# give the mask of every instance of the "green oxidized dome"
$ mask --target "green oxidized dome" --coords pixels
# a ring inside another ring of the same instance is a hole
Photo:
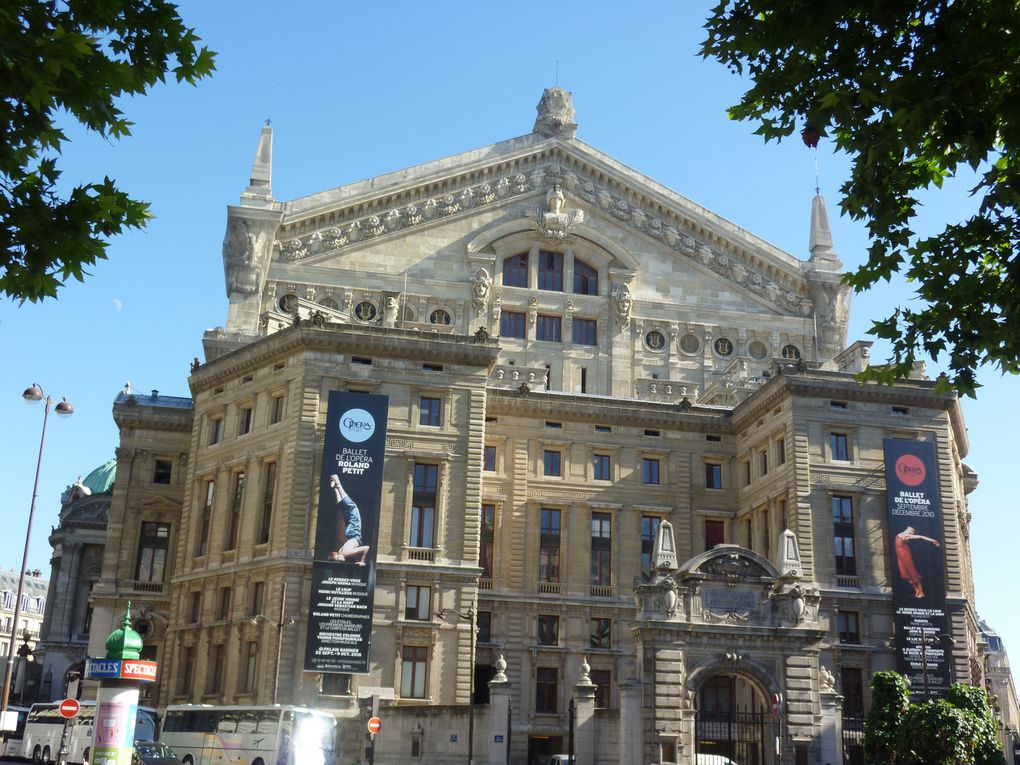
[[[127,608],[121,628],[116,630],[110,634],[105,643],[107,659],[139,659],[144,643],[140,635],[130,627],[130,602],[128,602]]]
[[[115,479],[117,459],[113,458],[102,465],[96,468],[82,480],[82,484],[91,490],[92,495],[102,494],[108,492],[112,487]]]

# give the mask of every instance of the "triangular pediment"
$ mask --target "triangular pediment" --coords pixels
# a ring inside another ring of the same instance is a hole
[[[641,248],[668,254],[693,272],[708,276],[772,311],[788,315],[802,315],[809,303],[802,261],[576,139],[546,138],[533,134],[284,203],[272,258],[285,266],[327,267],[336,259],[376,244],[415,235],[447,222],[477,218],[478,230],[468,241],[467,251],[481,251],[501,233],[529,228],[551,189],[561,188],[568,209],[584,212],[584,224],[573,227],[564,237],[586,238],[598,244],[636,237]],[[614,267],[635,269],[639,266],[633,256],[617,255]]]

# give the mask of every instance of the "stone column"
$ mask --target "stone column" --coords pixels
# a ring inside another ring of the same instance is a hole
[[[590,678],[590,668],[585,657],[581,664],[581,679],[575,686],[573,695],[575,722],[575,762],[580,764],[589,765],[595,762],[595,728],[594,715],[596,687]]]
[[[820,731],[819,744],[821,757],[820,761],[829,765],[843,765],[842,736],[842,705],[844,697],[837,693],[834,686],[834,676],[823,666],[820,671],[821,679],[820,704]]]
[[[641,692],[640,683],[633,676],[619,685],[620,712],[619,749],[618,761],[623,765],[641,763],[642,743]]]
[[[476,751],[481,750],[477,762],[486,762],[490,765],[506,765],[509,756],[510,722],[510,684],[505,671],[508,665],[501,654],[496,663],[496,674],[489,683],[490,695],[490,733],[488,739],[488,759],[484,759],[484,748],[476,746]]]

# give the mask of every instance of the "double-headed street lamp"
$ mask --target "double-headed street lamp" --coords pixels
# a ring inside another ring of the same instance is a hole
[[[40,386],[35,383],[23,392],[23,398],[30,403],[44,401],[45,407],[32,496],[25,538],[23,558],[19,575],[19,581],[14,610],[11,637],[6,662],[6,667],[0,704],[0,721],[5,717],[8,709],[16,650],[16,640],[14,639],[19,623],[27,569],[33,519],[38,495],[38,487],[48,416],[52,407],[59,416],[69,416],[75,411],[65,397],[59,402],[45,395]]]
[[[448,613],[468,621],[470,626],[470,662],[469,687],[468,754],[467,765],[473,765],[474,714],[475,668],[475,657],[477,626],[476,621],[476,611],[470,607],[465,613],[454,609],[441,609],[437,612],[440,618],[445,619]]]
[[[951,635],[945,634],[929,634],[922,630],[920,639],[924,701],[930,700],[929,691],[927,653],[928,647],[937,648],[944,640],[948,640],[952,645],[955,645],[955,640]]]
[[[260,619],[277,629],[276,659],[272,691],[272,703],[277,704],[279,675],[281,660],[283,631],[284,627],[296,623],[296,617],[292,616],[285,616],[287,584],[284,580],[282,587],[279,621],[275,621],[264,614],[257,614],[249,618],[250,624],[257,624]]]

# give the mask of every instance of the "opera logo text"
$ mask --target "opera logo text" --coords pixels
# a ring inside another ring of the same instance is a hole
[[[342,436],[349,441],[359,443],[369,439],[373,434],[376,427],[374,419],[370,413],[360,408],[355,408],[349,410],[342,415],[339,422],[339,428]]]

